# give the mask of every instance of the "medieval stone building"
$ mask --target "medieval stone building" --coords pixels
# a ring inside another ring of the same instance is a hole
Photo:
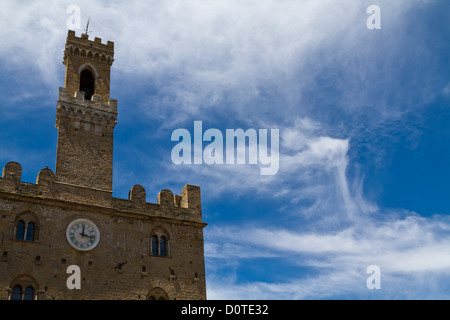
[[[21,181],[22,166],[14,161],[4,165],[0,185],[0,299],[186,299],[206,299],[206,291],[203,240],[203,224],[199,186],[186,185],[179,196],[168,190],[162,190],[157,196],[157,203],[147,203],[145,189],[137,184],[129,191],[129,200],[112,197],[113,149],[113,134],[117,118],[117,101],[110,98],[110,73],[114,58],[114,43],[109,41],[104,45],[99,37],[91,41],[85,33],[78,38],[74,31],[69,31],[64,53],[65,83],[59,90],[56,113],[56,126],[58,134],[55,172],[47,168],[40,170],[35,184]]]

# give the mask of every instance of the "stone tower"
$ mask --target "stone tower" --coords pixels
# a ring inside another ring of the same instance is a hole
[[[56,164],[56,176],[58,182],[84,187],[95,188],[106,191],[112,191],[113,153],[113,133],[114,127],[117,122],[117,101],[110,99],[110,71],[114,58],[114,43],[109,41],[106,45],[101,43],[100,37],[91,42],[86,34],[77,39],[75,32],[69,30],[63,62],[66,68],[65,77],[65,87],[60,89],[57,107],[56,124],[58,131],[58,140]]]
[[[76,37],[75,32],[69,30],[64,53],[65,85],[59,91],[56,114],[58,137],[55,173],[49,168],[41,169],[34,184],[21,181],[22,167],[18,162],[9,162],[4,166],[0,182],[0,299],[20,300],[25,299],[151,299],[206,299],[206,293],[203,230],[206,225],[202,220],[200,187],[186,184],[179,195],[175,195],[165,188],[155,197],[156,203],[147,202],[146,190],[138,184],[131,188],[127,199],[112,197],[113,147],[113,133],[117,118],[117,101],[110,98],[110,74],[114,56],[114,42],[103,44],[100,38],[90,41],[87,35]],[[79,288],[69,286],[68,278],[74,267],[79,269]]]

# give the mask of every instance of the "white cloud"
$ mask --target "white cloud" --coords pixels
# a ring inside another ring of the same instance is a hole
[[[205,110],[232,110],[237,118],[244,119],[249,116],[244,106],[262,95],[265,87],[283,94],[293,95],[296,89],[311,82],[335,61],[347,56],[349,52],[363,52],[371,49],[371,45],[364,46],[365,7],[358,1],[337,2],[332,0],[276,1],[272,0],[250,1],[189,1],[174,0],[170,1],[135,1],[129,2],[79,1],[75,3],[81,10],[83,28],[89,16],[91,20],[92,35],[116,42],[116,53],[113,73],[125,74],[129,78],[149,78],[158,86],[159,96],[148,96],[150,104],[142,106],[150,117],[161,112],[168,115],[167,120],[182,121],[190,115],[205,115]],[[68,16],[66,10],[74,1],[46,2],[28,2],[2,1],[0,15],[0,58],[8,65],[19,67],[23,70],[38,70],[44,83],[51,88],[63,84],[57,73],[62,71],[61,60]],[[387,19],[395,19],[416,1],[388,4],[382,14]],[[359,64],[347,60],[349,80],[356,79],[355,74],[367,74],[368,69],[356,70],[367,66],[366,60]],[[342,91],[348,96],[345,101],[357,106],[361,94],[354,85]],[[324,48],[331,54],[319,61],[310,59]],[[119,87],[145,89],[133,80],[133,84],[119,83]],[[260,106],[266,113],[271,106]],[[286,105],[286,111],[292,111],[293,106]],[[220,105],[229,101],[225,109]],[[329,48],[336,46],[333,54]]]
[[[161,166],[165,173],[175,173],[179,180],[201,185],[210,198],[230,191],[250,196],[276,195],[273,200],[283,202],[291,217],[297,219],[291,228],[234,227],[228,226],[222,230],[208,226],[206,252],[209,259],[231,258],[238,265],[243,259],[262,258],[284,258],[286,262],[319,268],[319,275],[303,279],[292,279],[287,283],[238,283],[233,276],[216,278],[214,265],[208,280],[209,296],[215,298],[306,298],[339,295],[361,287],[360,292],[365,292],[365,266],[379,263],[396,290],[408,297],[406,283],[426,273],[439,278],[450,266],[448,251],[450,222],[442,217],[422,218],[410,213],[398,218],[396,213],[382,211],[363,197],[362,182],[352,184],[347,175],[351,139],[356,136],[382,136],[398,129],[402,118],[418,105],[434,96],[433,77],[422,77],[421,70],[412,69],[405,82],[399,83],[391,72],[409,69],[409,65],[401,65],[416,59],[429,59],[432,55],[418,42],[414,53],[403,52],[404,48],[398,43],[409,30],[402,30],[402,16],[419,1],[383,2],[383,34],[368,34],[365,29],[366,9],[360,1],[307,0],[303,1],[260,0],[256,1],[193,1],[76,1],[81,9],[83,23],[91,16],[91,35],[116,42],[116,53],[112,79],[116,88],[130,95],[139,95],[141,103],[132,110],[120,107],[119,112],[135,112],[151,118],[163,117],[165,129],[193,120],[224,119],[237,126],[248,125],[257,128],[279,128],[281,135],[280,173],[272,177],[261,177],[257,166],[195,166],[173,167],[165,157]],[[28,79],[27,93],[46,86],[56,97],[57,87],[63,84],[62,54],[66,33],[67,8],[73,1],[51,2],[9,1],[0,2],[0,62],[5,69],[39,74]],[[374,56],[371,52],[379,46],[376,36],[383,37],[384,55]],[[336,123],[333,117],[340,113],[348,115],[351,121]],[[132,152],[133,157],[146,160],[150,155],[145,151]],[[146,92],[149,81],[157,88],[157,95]],[[320,102],[333,103],[333,110],[325,110]],[[367,147],[376,149],[371,154],[376,154],[380,145],[367,142]],[[302,230],[293,229],[302,221],[308,222]],[[169,182],[168,174],[164,174],[158,183]],[[387,27],[400,32],[385,33]],[[410,59],[402,60],[405,54],[411,54]],[[337,62],[343,70],[333,69]],[[448,82],[443,91],[448,95]],[[128,179],[129,174],[118,173]]]
[[[209,190],[209,196],[218,196],[230,190],[234,192],[239,191],[254,192],[262,194],[281,194],[275,190],[284,185],[284,191],[279,190],[285,194],[291,189],[290,183],[308,182],[304,185],[310,190],[318,190],[311,197],[316,197],[324,189],[318,189],[322,182],[316,178],[324,175],[334,185],[343,192],[340,196],[349,197],[345,177],[345,172],[347,164],[347,153],[349,146],[349,140],[337,139],[326,136],[321,124],[306,118],[298,118],[292,126],[280,128],[280,171],[274,176],[260,176],[259,165],[241,165],[187,165],[175,166],[166,158],[162,158],[162,166],[169,170],[173,170],[182,175],[184,180],[203,185],[204,190]]]
[[[207,240],[217,246],[216,251],[221,252],[221,246],[240,245],[239,256],[233,255],[233,251],[225,251],[223,255],[207,256],[207,260],[215,261],[216,268],[221,269],[219,261],[223,259],[236,262],[255,257],[283,260],[288,264],[314,268],[318,275],[305,277],[300,274],[296,276],[289,275],[289,280],[281,281],[277,283],[238,283],[231,281],[225,284],[225,291],[219,290],[219,279],[214,278],[214,272],[211,272],[210,293],[214,298],[220,298],[222,295],[247,299],[306,299],[337,296],[347,294],[350,288],[356,296],[364,296],[370,294],[364,283],[368,277],[366,270],[369,265],[379,265],[382,273],[383,297],[418,298],[436,294],[445,294],[442,287],[436,286],[435,280],[428,283],[423,283],[423,278],[450,277],[450,255],[447,249],[450,245],[450,238],[447,231],[450,225],[448,217],[437,216],[432,218],[423,218],[413,214],[409,214],[403,217],[383,221],[376,217],[367,217],[358,219],[353,226],[336,232],[317,232],[312,225],[308,227],[314,230],[296,231],[284,229],[254,228],[247,226],[221,228],[217,227],[208,229],[206,235]],[[253,254],[253,250],[265,253],[260,255]],[[242,252],[247,252],[249,257],[242,257]],[[410,291],[413,286],[416,290]]]

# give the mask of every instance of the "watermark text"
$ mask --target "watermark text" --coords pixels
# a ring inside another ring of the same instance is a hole
[[[181,128],[174,130],[171,137],[171,141],[179,143],[172,148],[171,158],[173,163],[177,165],[186,164],[228,165],[239,164],[260,165],[260,175],[274,175],[278,173],[279,167],[279,129],[270,129],[270,147],[269,144],[269,133],[268,129],[249,129],[245,131],[242,129],[226,129],[225,135],[218,129],[209,129],[203,132],[203,125],[202,121],[195,121],[194,125],[193,142],[191,133],[186,129]],[[208,143],[203,149],[204,142]]]

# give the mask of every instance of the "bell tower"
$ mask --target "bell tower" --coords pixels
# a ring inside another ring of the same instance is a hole
[[[56,116],[56,127],[58,131],[57,153],[55,173],[57,182],[60,183],[104,191],[112,192],[113,152],[113,133],[117,120],[117,101],[110,98],[110,72],[114,59],[114,42],[108,41],[105,45],[97,36],[92,42],[86,33],[77,38],[74,31],[69,30],[64,53],[65,77],[64,87],[59,89]]]

